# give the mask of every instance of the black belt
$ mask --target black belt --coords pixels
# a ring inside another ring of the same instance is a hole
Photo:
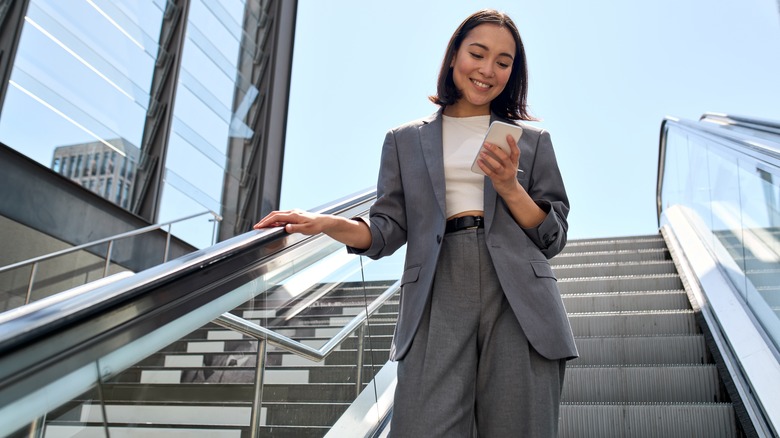
[[[469,229],[484,228],[484,217],[480,216],[462,216],[464,217],[459,217],[448,220],[446,223],[445,233],[449,233],[465,229]]]

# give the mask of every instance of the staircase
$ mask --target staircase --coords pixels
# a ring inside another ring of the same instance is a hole
[[[154,437],[248,437],[254,388],[257,342],[215,324],[209,324],[124,371],[102,386],[103,397],[111,401],[104,407],[112,435]],[[335,351],[321,362],[314,362],[268,345],[264,377],[261,436],[308,438],[323,436],[350,405],[357,395],[357,336],[353,334]],[[285,309],[267,308],[262,300],[247,303],[233,313],[315,348],[320,348],[371,301],[387,289],[392,282],[377,282],[366,288],[352,284],[339,285],[312,307],[285,322]],[[398,298],[394,297],[369,319],[369,325],[365,327],[362,390],[387,360],[398,309]],[[54,412],[46,421],[46,437],[72,436],[75,431],[89,429],[98,436],[102,436],[102,412],[98,403],[99,395],[96,388]]]
[[[581,356],[568,364],[561,406],[560,437],[738,437],[743,435],[736,420],[734,410],[709,351],[673,262],[661,235],[635,237],[570,241],[564,252],[551,260]]]

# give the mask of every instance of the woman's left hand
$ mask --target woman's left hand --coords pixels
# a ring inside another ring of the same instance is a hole
[[[507,135],[507,139],[510,149],[509,154],[496,145],[489,143],[484,143],[484,150],[480,153],[479,166],[491,180],[495,189],[500,196],[505,197],[522,189],[517,179],[517,174],[519,171],[519,165],[520,151],[515,140],[511,135]]]

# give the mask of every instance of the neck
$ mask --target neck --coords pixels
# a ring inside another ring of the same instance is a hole
[[[452,117],[470,117],[475,116],[490,115],[490,105],[478,106],[462,105],[461,102],[456,102],[455,104],[446,106],[443,111],[443,114]]]

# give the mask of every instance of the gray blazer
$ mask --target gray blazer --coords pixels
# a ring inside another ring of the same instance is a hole
[[[486,242],[501,285],[514,312],[531,345],[543,356],[549,359],[570,359],[578,355],[569,323],[554,276],[548,261],[562,250],[567,240],[569,203],[548,132],[525,124],[519,146],[521,153],[518,180],[528,193],[547,214],[546,219],[536,228],[523,229],[515,222],[503,200],[498,196],[489,178],[485,177],[484,196],[485,230]],[[431,289],[445,228],[445,183],[442,146],[442,110],[426,118],[411,122],[389,131],[384,141],[377,186],[377,199],[370,211],[368,222],[372,237],[371,247],[362,251],[350,247],[349,251],[375,259],[389,255],[407,242],[399,316],[390,354],[392,360],[401,360],[408,351],[423,314]],[[491,121],[500,119],[493,113]]]

